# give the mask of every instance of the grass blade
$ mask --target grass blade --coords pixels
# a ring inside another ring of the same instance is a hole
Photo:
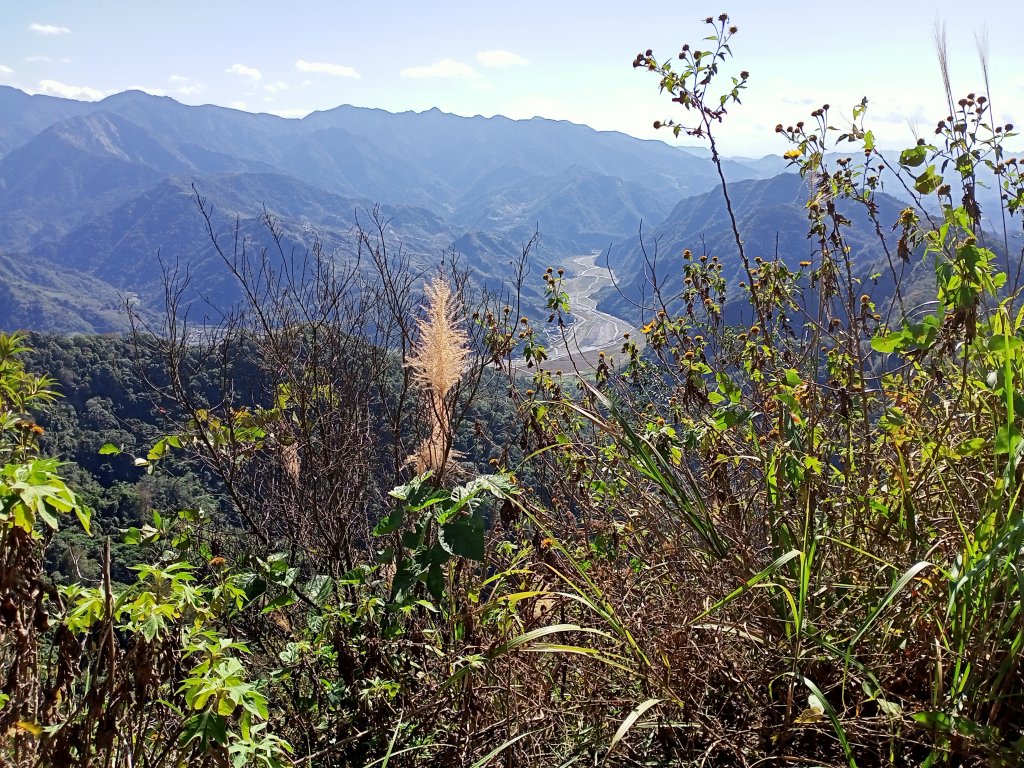
[[[853,754],[851,745],[835,711],[816,684],[804,676],[802,680],[805,685],[818,700],[821,704],[832,725],[834,731],[843,749],[845,755],[851,768],[856,768],[857,764]]]
[[[508,740],[471,765],[470,768],[483,768],[506,749],[526,737],[540,731],[535,730],[522,733]]]
[[[717,602],[692,620],[699,621],[730,602],[778,571],[781,567],[801,554],[800,550],[793,549],[779,557],[764,569],[756,574],[731,593]]]
[[[613,737],[603,762],[607,762],[609,756],[616,746],[626,735],[632,727],[643,714],[653,707],[664,701],[664,699],[656,698],[652,698],[642,703],[633,710],[624,720],[620,725]]]
[[[893,601],[898,594],[920,573],[927,568],[931,567],[931,563],[927,561],[920,561],[909,568],[896,582],[851,640],[849,646],[851,650],[871,627],[881,614]]]

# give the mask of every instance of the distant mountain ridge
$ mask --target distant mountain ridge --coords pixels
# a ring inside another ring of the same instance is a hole
[[[352,257],[355,215],[380,202],[391,219],[390,230],[422,270],[456,243],[466,244],[479,283],[497,284],[524,241],[540,230],[543,260],[552,263],[626,239],[664,219],[681,199],[707,191],[718,182],[713,165],[692,151],[561,121],[454,116],[437,110],[397,114],[345,105],[295,120],[210,106],[193,107],[133,90],[94,103],[32,95],[0,86],[0,210],[0,251],[10,264],[51,269],[46,295],[39,293],[39,317],[0,306],[0,328],[21,325],[76,330],[75,312],[91,318],[81,329],[114,330],[120,321],[95,305],[97,297],[133,293],[144,307],[156,308],[161,296],[157,255],[187,261],[211,301],[229,302],[234,298],[222,267],[213,257],[191,195],[192,186],[211,201],[224,227],[238,218],[245,233],[258,239],[258,219],[265,209],[280,220],[292,247],[303,249],[319,237],[339,260]],[[731,180],[772,176],[778,165],[770,158],[747,163],[726,161]],[[36,288],[19,276],[17,293],[28,298]],[[11,285],[20,271],[13,268],[0,274]],[[70,289],[58,302],[63,274]],[[60,323],[52,318],[54,305],[61,304]],[[95,288],[85,292],[70,287],[88,284]]]
[[[723,275],[730,287],[746,279],[720,188],[681,201],[661,223],[646,230],[642,237],[627,238],[608,249],[600,260],[620,277],[616,287],[603,290],[598,305],[600,309],[638,323],[649,317],[652,305],[647,276],[654,270],[666,301],[683,290],[682,250],[689,249],[696,255],[718,256],[723,265]],[[808,236],[809,224],[807,204],[813,194],[807,181],[797,174],[785,173],[766,179],[730,182],[729,192],[747,258],[772,260],[778,255],[791,269],[798,270],[800,261],[818,259],[818,242]],[[893,268],[899,276],[903,292],[920,290],[924,298],[934,296],[933,277],[921,259],[891,264],[864,206],[841,200],[836,207],[851,221],[842,231],[850,250],[855,276],[863,281],[861,291],[879,299],[893,295]],[[897,220],[906,203],[881,191],[875,195],[878,219],[886,229]],[[745,306],[743,293],[731,290],[726,305],[726,318],[735,321],[739,310]],[[639,308],[644,303],[648,308],[646,312]]]

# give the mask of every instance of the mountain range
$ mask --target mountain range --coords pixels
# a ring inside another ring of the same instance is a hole
[[[655,275],[665,297],[676,295],[683,289],[682,250],[689,249],[696,255],[716,255],[721,261],[727,285],[734,286],[746,278],[720,189],[682,200],[660,224],[610,247],[600,260],[621,276],[616,286],[603,289],[597,306],[605,311],[640,322],[646,315],[638,306],[653,307],[648,280]],[[809,223],[807,205],[812,194],[809,183],[798,175],[786,173],[765,180],[741,180],[730,184],[729,191],[747,258],[771,261],[777,254],[790,269],[797,270],[801,261],[819,259],[817,238],[808,237]],[[899,277],[902,293],[925,299],[935,297],[930,269],[920,258],[904,263],[893,254],[892,265],[865,207],[850,201],[838,201],[837,210],[851,222],[842,232],[849,247],[854,275],[862,279],[862,290],[877,300],[891,296],[895,282],[893,269]],[[876,194],[877,218],[883,225],[885,234],[907,203],[886,193]],[[734,305],[726,304],[726,319],[736,320],[742,307],[735,306],[737,291],[731,291]]]
[[[219,234],[237,231],[253,243],[267,242],[261,216],[267,212],[279,223],[287,247],[301,251],[319,240],[334,259],[351,260],[356,249],[355,225],[377,204],[387,222],[386,235],[402,248],[417,269],[427,270],[453,247],[481,285],[496,287],[506,276],[508,265],[536,230],[541,234],[539,257],[547,264],[567,264],[572,255],[608,248],[605,261],[617,272],[627,298],[606,295],[602,307],[622,315],[630,314],[628,296],[644,269],[639,233],[652,233],[668,250],[704,244],[735,263],[714,166],[704,153],[557,120],[459,117],[436,110],[399,113],[345,106],[292,119],[209,106],[185,106],[171,99],[129,90],[97,102],[78,102],[0,87],[0,230],[0,328],[104,332],[124,329],[126,296],[145,312],[163,309],[162,263],[188,264],[197,297],[223,306],[237,299],[237,289],[209,241],[195,198],[203,197]],[[771,157],[723,161],[752,247],[769,255],[777,236],[783,245],[806,250],[806,189],[795,175],[781,175],[786,161]],[[539,269],[526,289],[527,306],[542,303]]]

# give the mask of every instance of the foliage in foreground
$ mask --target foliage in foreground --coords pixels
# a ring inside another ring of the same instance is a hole
[[[1018,164],[1003,154],[1013,127],[991,125],[987,96],[949,94],[949,116],[893,165],[876,150],[862,102],[842,133],[828,105],[780,133],[808,186],[809,249],[805,253],[748,254],[734,229],[746,281],[728,286],[716,255],[687,251],[678,256],[685,286],[679,295],[654,295],[642,329],[646,350],[626,339],[621,369],[602,361],[591,378],[552,375],[531,323],[511,309],[486,305],[464,331],[451,310],[466,294],[457,274],[433,285],[418,323],[412,280],[381,239],[361,240],[383,287],[371,302],[356,273],[338,274],[316,253],[304,273],[225,261],[252,300],[205,340],[179,326],[174,306],[164,335],[135,337],[164,360],[168,374],[156,392],[182,416],[178,429],[134,461],[156,474],[176,455],[186,455],[219,480],[229,515],[193,507],[126,531],[144,561],[131,584],[114,583],[108,557],[96,580],[55,588],[44,574],[41,553],[71,511],[88,527],[90,514],[38,450],[39,425],[29,415],[53,396],[50,381],[24,372],[18,337],[0,337],[0,572],[3,759],[14,764],[210,765],[755,765],[800,761],[832,765],[1017,765],[1024,726],[1021,593],[1024,324],[1011,237],[1024,197]],[[709,140],[750,79],[744,72],[715,94],[735,30],[725,16],[708,19],[710,50],[687,47],[662,64],[648,51],[635,60],[693,120],[663,124]],[[485,361],[502,369],[520,406],[520,462],[507,444],[495,445],[492,475],[467,470],[454,447],[486,371]],[[855,272],[842,206],[864,206],[890,256],[885,281]],[[1004,190],[1004,229],[993,235],[976,202],[975,186],[986,169]],[[906,306],[904,277],[920,258],[934,265],[936,302]],[[895,222],[879,221],[874,202],[884,171],[914,199]],[[197,356],[222,371],[216,393],[191,386]],[[553,320],[570,312],[557,274],[546,273]],[[244,391],[232,377],[241,365],[261,368],[262,392]],[[537,370],[526,389],[512,363],[517,348]],[[748,315],[741,326],[725,324],[727,302]],[[827,159],[846,148],[863,161]]]

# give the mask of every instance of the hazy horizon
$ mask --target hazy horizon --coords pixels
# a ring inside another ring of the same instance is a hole
[[[387,3],[351,7],[319,0],[302,4],[300,14],[276,2],[199,4],[189,0],[174,6],[60,0],[41,6],[22,3],[8,9],[0,63],[0,83],[29,92],[93,101],[134,88],[192,105],[208,104],[293,118],[345,104],[397,112],[437,109],[461,116],[544,117],[678,144],[666,133],[653,130],[653,122],[682,114],[658,93],[656,78],[630,66],[637,51],[650,47],[661,60],[672,58],[683,42],[697,43],[707,31],[702,18],[721,10],[710,6],[629,8],[607,1],[588,4],[584,13],[566,5],[528,1],[511,8],[454,2],[432,7]],[[1001,123],[1024,113],[1024,75],[1017,66],[1014,33],[1024,15],[1007,1],[981,0],[968,7],[946,0],[914,6],[872,1],[823,13],[804,0],[779,8],[742,0],[727,8],[739,29],[725,73],[750,71],[750,86],[719,130],[725,153],[732,155],[778,154],[787,148],[772,131],[777,123],[795,123],[826,101],[840,126],[863,95],[870,99],[868,120],[882,147],[899,148],[914,138],[914,129],[926,137],[945,110],[934,42],[935,22],[946,24],[955,95],[983,88],[975,37],[985,39],[994,106]]]

